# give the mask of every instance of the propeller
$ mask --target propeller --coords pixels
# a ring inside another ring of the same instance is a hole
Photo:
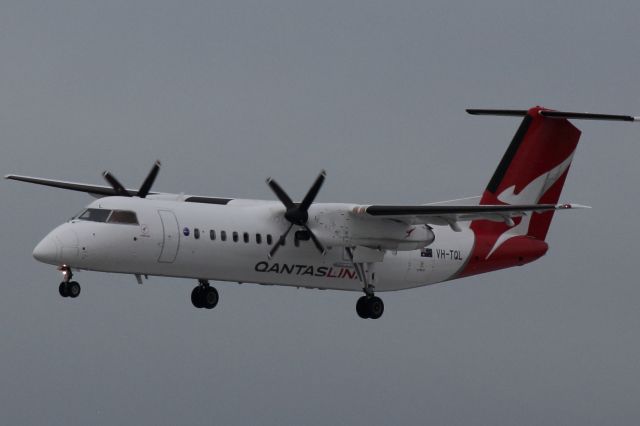
[[[326,251],[324,247],[312,231],[307,224],[308,220],[308,210],[315,199],[326,177],[326,173],[323,169],[309,190],[302,201],[298,204],[294,203],[288,195],[274,179],[270,178],[266,179],[267,184],[284,205],[286,209],[284,216],[290,224],[286,231],[281,235],[269,253],[269,258],[272,258],[280,247],[284,244],[287,236],[295,224],[306,230],[317,249],[324,255]]]
[[[152,167],[149,173],[143,182],[140,188],[137,192],[136,195],[141,198],[145,198],[149,193],[159,171],[161,165],[160,161],[156,161]],[[103,172],[103,176],[108,183],[114,188],[115,195],[121,196],[132,197],[131,193],[115,178],[115,176],[108,171]]]

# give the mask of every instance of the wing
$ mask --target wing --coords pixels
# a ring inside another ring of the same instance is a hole
[[[34,177],[9,174],[5,176],[5,179],[15,180],[47,186],[87,193],[98,198],[108,196],[126,196],[131,197],[136,196],[143,198],[150,194],[158,194],[150,191],[160,169],[161,165],[160,161],[156,160],[141,186],[139,190],[126,189],[115,177],[110,171],[105,171],[101,174],[110,185],[110,186],[95,185]]]
[[[84,192],[96,197],[100,197],[120,195],[110,186],[96,185],[81,183],[57,180],[11,174],[5,176],[5,179],[20,181],[69,190]],[[138,194],[138,190],[126,189],[130,196],[135,196]],[[148,194],[155,194],[157,193],[151,192]]]
[[[11,174],[5,176],[5,179],[20,181],[69,190],[87,193],[92,196],[98,198],[112,196],[122,195],[122,193],[116,191],[113,187],[109,186],[97,185],[57,180]],[[217,204],[226,205],[233,199],[227,198],[204,196],[188,196],[180,193],[179,197],[186,202],[198,203]],[[175,198],[179,194],[175,194],[156,192],[147,192],[148,195]],[[141,190],[130,189],[123,189],[131,196],[138,196]]]
[[[532,205],[478,205],[472,206],[464,205],[375,205],[356,207],[353,212],[359,215],[374,218],[395,220],[409,224],[449,225],[454,231],[459,231],[458,222],[463,222],[483,219],[487,220],[504,222],[513,227],[513,218],[524,216],[528,214],[577,208],[588,208],[590,207],[576,204],[562,204],[558,205],[548,204],[536,204]]]

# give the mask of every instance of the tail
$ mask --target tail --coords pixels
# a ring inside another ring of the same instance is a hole
[[[470,110],[471,114],[518,115],[525,116],[485,190],[480,201],[480,205],[525,204],[557,204],[579,140],[581,132],[564,117],[552,117],[543,115],[554,112],[538,107],[523,111],[504,111]],[[460,276],[471,275],[523,264],[533,261],[545,254],[549,246],[545,241],[554,213],[550,211],[542,213],[533,213],[518,219],[510,226],[504,223],[482,220],[472,222],[471,227],[475,236],[475,243],[469,261]]]
[[[511,204],[557,204],[570,167],[581,132],[566,119],[550,118],[540,114],[544,109],[536,107],[528,111],[490,181],[480,201],[480,205]],[[522,230],[524,235],[544,241],[548,232],[554,213],[550,211],[543,213],[537,213],[528,218],[526,230]],[[493,231],[500,232],[501,228]]]
[[[557,204],[581,133],[566,119],[606,120],[611,121],[640,121],[640,117],[617,115],[554,111],[539,107],[535,107],[528,110],[467,110],[470,114],[481,115],[524,116],[523,120],[505,154],[492,177],[480,201],[481,205],[520,204]],[[474,246],[466,264],[457,276],[467,276],[528,263],[544,255],[549,247],[545,241],[554,213],[550,211],[519,217],[509,224],[476,219],[470,226],[475,236]]]

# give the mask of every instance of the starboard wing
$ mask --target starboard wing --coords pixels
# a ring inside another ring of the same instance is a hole
[[[448,225],[454,230],[459,231],[458,222],[466,222],[476,220],[485,220],[505,222],[513,226],[513,218],[525,216],[529,214],[589,207],[577,204],[534,204],[530,205],[477,205],[473,206],[465,205],[372,205],[353,208],[354,214],[373,219],[386,219],[395,220],[411,224]]]

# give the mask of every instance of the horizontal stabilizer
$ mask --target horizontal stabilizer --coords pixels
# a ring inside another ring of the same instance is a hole
[[[466,113],[473,115],[482,115],[505,116],[509,116],[522,117],[526,115],[528,111],[526,110],[520,110],[498,109],[466,109]]]
[[[539,110],[539,114],[544,117],[550,118],[565,119],[599,120],[612,121],[630,121],[628,122],[640,121],[640,117],[627,115],[600,114],[575,112],[544,110]],[[530,111],[526,110],[494,109],[466,109],[467,113],[474,115],[514,116],[519,117],[525,116]]]

